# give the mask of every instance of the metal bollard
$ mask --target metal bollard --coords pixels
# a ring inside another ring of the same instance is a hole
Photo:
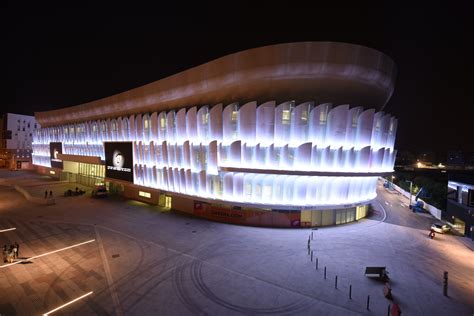
[[[369,309],[370,301],[370,295],[368,295],[367,298],[367,307],[366,305],[367,310],[371,310]]]
[[[326,279],[326,265],[324,268],[324,279]]]
[[[316,270],[318,270],[318,258],[316,258]]]
[[[336,274],[335,281],[335,289],[337,289],[338,277]]]
[[[311,240],[313,240],[313,232],[311,232]]]
[[[352,285],[350,285],[349,290],[349,299],[352,299]]]
[[[313,262],[313,250],[311,250],[311,262]]]
[[[444,271],[443,278],[443,294],[444,296],[448,296],[448,272],[446,271]]]

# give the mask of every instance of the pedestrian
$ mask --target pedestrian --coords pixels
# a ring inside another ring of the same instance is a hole
[[[45,191],[45,198],[46,200],[48,196],[48,192],[46,189]]]
[[[18,259],[19,255],[19,249],[20,247],[18,243],[17,242],[13,243],[15,244],[16,250],[16,256]]]
[[[50,190],[49,195],[50,199],[51,198],[53,197],[53,193],[52,190]]]
[[[4,245],[3,250],[3,262],[5,263],[7,262],[8,252],[7,245]]]
[[[16,260],[17,256],[18,258],[17,254],[17,250],[16,243],[17,245],[16,241],[12,246],[13,246],[12,250],[13,254],[13,256]]]
[[[14,246],[12,245],[10,245],[8,256],[8,261],[9,263],[13,263],[14,259],[14,250],[13,252]]]

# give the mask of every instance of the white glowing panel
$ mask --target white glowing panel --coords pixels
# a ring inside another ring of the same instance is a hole
[[[134,184],[218,200],[267,205],[288,205],[311,206],[350,204],[371,200],[375,195],[377,173],[392,172],[396,153],[394,146],[397,124],[396,118],[382,112],[345,105],[333,106],[328,103],[316,105],[309,101],[298,105],[291,101],[278,104],[272,101],[264,103],[249,102],[241,106],[237,103],[185,108],[157,113],[147,113],[40,129],[35,132],[33,146],[33,164],[50,167],[49,142],[63,142],[64,154],[104,157],[103,141],[132,141],[135,167]],[[322,176],[307,176],[284,174],[286,170],[323,172]],[[260,173],[221,171],[226,167],[245,169],[261,169]],[[324,176],[324,172],[339,172],[341,176]],[[344,176],[345,173],[365,173],[359,177]],[[277,175],[267,169],[282,170]]]

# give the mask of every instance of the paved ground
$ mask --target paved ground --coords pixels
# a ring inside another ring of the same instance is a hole
[[[0,267],[0,315],[35,315],[44,313],[88,292],[93,294],[53,314],[98,315],[191,315],[286,314],[310,315],[386,315],[389,302],[382,295],[383,284],[364,277],[364,267],[368,265],[384,265],[389,269],[395,302],[400,304],[404,315],[472,315],[474,311],[474,253],[454,236],[438,234],[433,241],[427,237],[428,229],[433,219],[423,214],[415,214],[408,210],[406,198],[387,192],[381,186],[374,204],[377,216],[351,224],[314,230],[258,228],[221,224],[164,212],[160,208],[130,201],[92,199],[88,196],[60,197],[68,185],[55,183],[43,178],[19,172],[0,172],[0,229],[16,227],[14,231],[0,233],[0,245],[16,241],[20,243],[20,257],[27,258],[93,239],[93,242],[11,266]],[[19,183],[38,196],[46,189],[55,189],[56,205],[33,205],[10,187],[14,183]],[[449,297],[442,296],[442,273],[449,270]],[[307,251],[307,240],[312,231],[314,239],[311,243],[313,262]],[[370,294],[370,311],[366,309],[366,296]],[[338,289],[334,289],[336,274],[338,278]],[[348,296],[352,284],[352,301]],[[323,271],[327,266],[327,280]]]

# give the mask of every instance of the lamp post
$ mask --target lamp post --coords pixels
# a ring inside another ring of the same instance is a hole
[[[409,209],[412,209],[412,186],[413,182],[408,180],[405,180],[405,181],[410,183],[410,192],[409,205]]]
[[[391,175],[391,181],[392,185],[391,186],[393,190],[393,188],[395,176],[393,175]]]

